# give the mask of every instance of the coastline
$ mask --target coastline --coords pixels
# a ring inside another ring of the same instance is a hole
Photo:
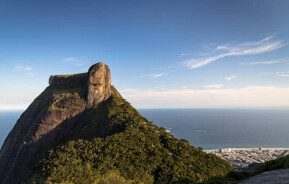
[[[213,154],[218,156],[224,159],[229,162],[232,166],[238,170],[240,170],[248,168],[252,168],[259,164],[263,163],[267,161],[276,159],[284,156],[289,155],[289,148],[266,148],[261,147],[257,148],[228,148],[222,149],[204,150],[204,152]]]

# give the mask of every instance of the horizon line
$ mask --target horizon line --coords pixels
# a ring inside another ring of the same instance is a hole
[[[178,110],[176,109],[182,110],[199,109],[289,109],[289,106],[280,107],[276,106],[271,106],[273,107],[266,106],[268,107],[145,107],[135,108],[138,110],[163,110],[161,109],[167,110]],[[28,107],[26,108],[0,108],[0,111],[25,111]]]

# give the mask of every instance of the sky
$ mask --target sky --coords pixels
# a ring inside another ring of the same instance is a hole
[[[0,109],[24,109],[48,86],[48,79],[50,75],[86,72],[91,65],[102,60],[111,67],[113,84],[128,101],[138,108],[270,108],[289,107],[289,1],[281,0],[270,1],[266,0],[221,0],[217,1],[207,0],[141,0],[101,0],[52,0],[48,1],[40,0],[0,0]]]

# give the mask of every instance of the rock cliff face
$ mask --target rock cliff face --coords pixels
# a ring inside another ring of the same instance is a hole
[[[111,96],[111,76],[109,67],[102,63],[96,63],[98,64],[92,66],[89,70],[88,83],[88,92],[87,99],[88,107],[92,107],[95,105]]]
[[[111,79],[109,67],[103,63],[97,63],[91,67],[87,73],[72,75],[63,75],[51,76],[49,80],[49,86],[41,95],[37,97],[29,107],[22,115],[6,139],[1,149],[0,156],[0,183],[19,183],[28,169],[37,163],[44,153],[46,153],[48,149],[58,144],[59,140],[66,139],[73,136],[74,132],[69,132],[71,127],[63,128],[63,123],[76,117],[83,113],[86,110],[92,108],[100,103],[110,97],[112,93],[111,88]],[[72,126],[73,122],[69,125]]]

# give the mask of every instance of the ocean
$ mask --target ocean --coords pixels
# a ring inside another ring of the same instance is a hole
[[[0,145],[1,147],[5,139],[13,127],[17,120],[20,116],[22,112],[20,111],[0,111]]]
[[[289,109],[140,109],[141,114],[149,120],[160,126],[165,128],[178,138],[187,139],[193,146],[205,149],[234,148],[273,147],[284,147],[289,148]],[[1,146],[9,132],[12,128],[22,112],[10,111],[0,111],[0,146]]]
[[[193,146],[205,149],[234,148],[270,147],[284,147],[289,148],[289,109],[152,109],[145,110],[141,110],[142,115],[156,124],[171,131],[172,134],[179,138],[187,139]]]

